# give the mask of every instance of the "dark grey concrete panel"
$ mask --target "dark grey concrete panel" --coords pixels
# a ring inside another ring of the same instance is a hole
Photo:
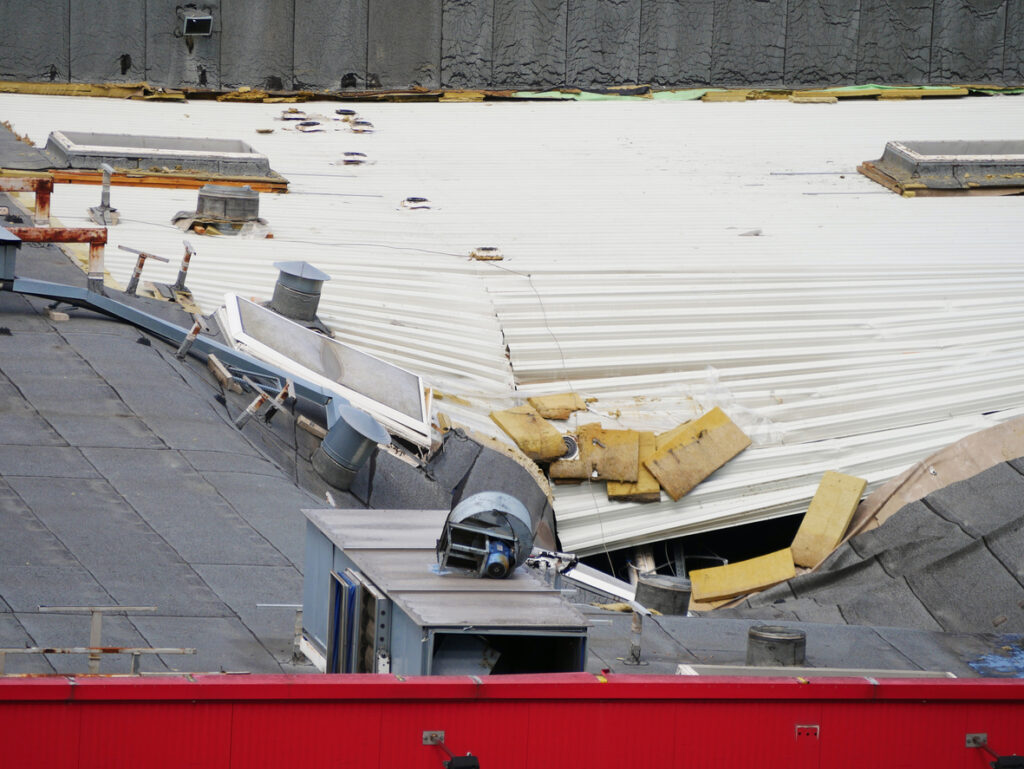
[[[70,0],[70,78],[78,82],[139,82],[145,79],[146,24],[144,3],[133,3],[122,0]]]
[[[932,30],[932,44],[930,78],[933,83],[952,82],[999,82],[1003,75],[1003,38],[1006,28],[1006,0],[936,0]]]
[[[303,508],[322,507],[324,502],[282,480],[267,478],[266,482],[255,481],[251,474],[239,473],[205,472],[202,477],[215,487],[220,495],[265,539],[290,562],[301,568],[305,546],[305,518],[301,511]]]
[[[1004,69],[1003,80],[1009,84],[1019,84],[1024,83],[1024,3],[1010,3],[1007,10],[1006,33],[1004,37]]]
[[[44,417],[68,444],[81,447],[163,448],[167,446],[135,416],[89,416],[45,413]]]
[[[885,641],[873,628],[844,626],[836,627],[823,625],[818,627],[805,626],[807,663],[812,666],[821,667],[878,668],[887,669],[915,669],[920,667]]]
[[[489,86],[492,80],[492,65],[494,6],[493,0],[442,0],[441,77],[441,88],[477,88]]]
[[[639,77],[640,82],[669,86],[708,85],[711,77],[712,43],[715,0],[642,0]]]
[[[89,646],[91,617],[88,613],[74,614],[26,613],[16,615],[24,628],[34,638],[34,645],[48,647]],[[101,630],[101,646],[144,647],[149,645],[132,624],[130,616],[109,614],[103,618]],[[53,654],[44,656],[55,672],[66,675],[88,673],[88,655]],[[108,654],[100,656],[100,674],[128,674],[131,667],[131,655]],[[145,672],[164,672],[168,669],[156,655],[145,655],[140,662],[140,669]]]
[[[0,540],[0,566],[58,566],[67,563],[71,557],[69,551],[44,525],[6,481],[0,478],[0,531],[4,532]],[[0,593],[5,593],[9,585],[5,582],[0,582]]]
[[[221,43],[222,37],[221,0],[196,0],[197,10],[210,13],[214,21],[214,32],[212,36],[185,38],[182,34],[182,21],[177,9],[184,4],[177,0],[146,0],[146,79],[150,84],[162,86],[219,89],[221,85]]]
[[[929,74],[933,0],[861,0],[858,49],[857,83],[918,84],[927,82]]]
[[[124,501],[115,489],[104,480],[14,477],[6,479],[10,486],[40,520],[86,568],[92,569],[99,564],[132,562],[141,564],[180,563],[180,558]]]
[[[916,596],[902,577],[886,581],[865,583],[849,593],[840,604],[839,608],[846,622],[856,625],[881,626],[896,626],[926,630],[942,630],[941,626],[928,609]]]
[[[67,81],[69,77],[68,53],[69,45],[69,0],[37,0],[30,5],[20,2],[0,2],[0,28],[4,33],[0,49],[0,80],[27,81]]]
[[[407,88],[413,86],[436,88],[440,87],[442,22],[441,0],[375,0],[369,5],[367,78],[369,87]]]
[[[23,648],[36,645],[35,639],[28,633],[15,614],[0,614],[0,646],[8,648]],[[53,674],[55,671],[45,656],[39,655],[17,654],[19,655],[8,655],[5,664],[5,673],[14,675],[37,674]]]
[[[28,564],[13,564],[6,561],[0,565],[0,589],[4,600],[14,611],[35,612],[39,606],[52,605],[110,605],[114,603],[110,594],[91,574],[88,570],[74,563],[73,558],[68,558],[64,563]]]
[[[420,470],[385,452],[377,452],[374,458],[375,463],[374,474],[370,487],[369,507],[379,509],[448,509],[451,502],[451,494],[439,484],[429,478]]]
[[[1022,632],[1024,625],[1024,588],[989,551],[982,541],[937,562],[932,566],[907,577],[908,582],[915,593],[929,608],[944,630],[955,632]]]
[[[461,430],[453,430],[445,434],[441,447],[429,461],[429,472],[437,482],[450,492],[460,483],[470,471],[481,452],[482,448],[480,444],[466,436]]]
[[[206,565],[195,567],[201,577],[259,638],[263,644],[281,662],[290,660],[294,646],[295,611],[302,606],[302,576],[295,567],[251,566],[226,566]]]
[[[570,0],[568,7],[566,78],[568,85],[584,88],[595,85],[606,86],[638,83],[641,0]]]
[[[146,639],[149,645],[156,647],[190,647],[198,649],[196,656],[169,656],[162,659],[170,670],[186,672],[215,672],[280,671],[280,665],[245,625],[235,617],[215,618],[193,616],[187,623],[174,618],[160,617],[136,617],[132,621]]]
[[[1024,477],[1007,463],[1001,463],[977,475],[929,494],[925,501],[929,508],[944,519],[957,525],[975,539],[1005,527],[1012,511],[1019,510],[1020,500],[1024,498]]]
[[[786,37],[786,0],[715,0],[711,84],[717,86],[750,85],[776,85],[783,81]]]
[[[104,564],[91,569],[96,578],[111,596],[114,603],[122,605],[151,605],[157,607],[159,615],[166,617],[227,617],[233,614],[199,577],[191,567],[183,563],[152,563],[126,562]]]
[[[350,0],[340,3],[335,0],[295,0],[294,59],[294,73],[295,87],[336,90],[348,88],[366,88],[366,69],[368,4],[367,0]]]
[[[789,0],[786,33],[785,80],[788,86],[849,84],[855,81],[857,71],[857,40],[859,21],[859,6],[847,0]]]
[[[566,29],[568,0],[502,0],[495,5],[493,61],[494,65],[493,86],[500,88],[544,89],[564,84],[566,77]]]
[[[246,85],[275,90],[291,89],[293,85],[294,4],[275,0],[221,0],[222,26],[221,51],[221,88],[232,89]]]
[[[175,451],[147,451],[111,449],[87,449],[85,453],[115,489],[161,537],[188,563],[286,565],[286,559],[248,524],[223,498],[214,486],[192,471],[190,465]]]
[[[977,678],[977,674],[965,661],[991,652],[995,641],[994,637],[963,634],[927,633],[902,628],[876,627],[875,632],[887,642],[911,659],[924,670],[943,671],[951,672],[960,677]]]
[[[68,478],[98,478],[98,473],[76,447],[56,447],[33,445],[0,445],[0,477],[13,476],[38,476],[47,477],[58,476]],[[5,434],[5,440],[10,439]]]
[[[232,452],[226,452],[202,450],[180,451],[182,455],[197,472],[232,472],[252,474],[257,476],[264,475],[270,475],[275,476],[280,474],[276,467],[266,459],[246,454],[242,455]]]

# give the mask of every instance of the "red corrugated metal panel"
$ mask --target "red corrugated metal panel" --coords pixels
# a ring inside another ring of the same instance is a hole
[[[861,769],[934,766],[983,769],[989,760],[980,750],[964,746],[966,733],[985,732],[993,749],[1005,754],[1024,753],[1024,681],[1002,681],[823,679],[709,679],[575,674],[478,679],[468,677],[403,679],[395,676],[210,676],[152,679],[85,677],[73,679],[9,679],[0,681],[0,742],[4,766],[60,767],[237,768],[300,766],[438,768],[445,755],[438,747],[422,744],[423,730],[444,730],[450,750],[477,755],[486,769],[559,765],[596,767],[659,766]]]

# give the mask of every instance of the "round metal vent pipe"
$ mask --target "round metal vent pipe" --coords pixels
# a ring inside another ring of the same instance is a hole
[[[390,444],[390,437],[387,432],[373,417],[351,406],[342,406],[339,410],[339,418],[328,431],[321,444],[313,454],[311,459],[314,469],[327,483],[341,490],[348,490],[356,475],[378,444]]]
[[[247,185],[241,186],[206,184],[199,189],[196,214],[198,218],[213,218],[243,221],[253,221],[259,218],[259,193]]]
[[[636,602],[647,608],[656,610],[666,615],[678,615],[683,616],[687,614],[691,593],[691,584],[689,579],[655,574],[639,574],[635,597]]]
[[[280,271],[270,306],[273,310],[281,315],[300,322],[311,322],[315,320],[324,282],[331,279],[329,275],[304,261],[273,263]]]
[[[749,627],[748,634],[746,664],[753,666],[801,666],[805,665],[806,635],[803,631],[782,626],[762,625]]]

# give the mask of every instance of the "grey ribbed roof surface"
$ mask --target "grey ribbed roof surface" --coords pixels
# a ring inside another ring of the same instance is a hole
[[[965,480],[946,487],[904,507],[879,527],[862,533],[837,549],[816,573],[801,576],[752,597],[742,608],[715,613],[719,615],[755,616],[774,619],[814,620],[820,618],[853,624],[887,625],[961,633],[979,632],[1024,633],[1024,458],[1006,461]]]

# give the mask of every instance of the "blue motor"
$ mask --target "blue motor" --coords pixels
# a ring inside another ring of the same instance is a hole
[[[490,540],[488,544],[488,551],[484,566],[484,571],[487,577],[499,579],[506,577],[510,570],[510,557],[512,553],[511,547],[505,542],[500,540]]]

